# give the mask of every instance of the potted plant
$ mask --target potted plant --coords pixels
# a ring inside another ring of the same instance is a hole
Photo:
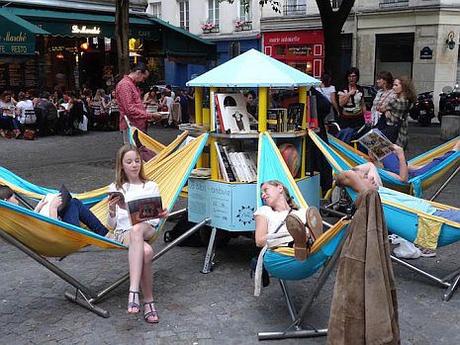
[[[208,33],[215,32],[216,26],[216,24],[208,21],[209,22],[206,22],[201,25],[201,30],[202,28],[203,33]]]

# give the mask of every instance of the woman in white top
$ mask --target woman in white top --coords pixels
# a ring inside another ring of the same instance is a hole
[[[109,200],[108,226],[114,230],[112,235],[115,239],[129,246],[129,260],[130,284],[128,302],[128,313],[136,314],[140,312],[140,288],[142,289],[144,300],[144,320],[149,323],[157,323],[159,319],[153,303],[152,261],[153,255],[153,249],[147,241],[155,234],[155,227],[159,224],[159,219],[155,219],[139,223],[132,226],[126,206],[119,196],[111,196]],[[154,196],[159,196],[160,192],[156,183],[146,179],[143,169],[143,163],[137,148],[131,145],[123,145],[118,152],[116,160],[116,181],[109,187],[110,191],[122,192],[125,201],[130,195],[143,194]],[[165,208],[158,216],[165,219],[169,214]]]
[[[25,93],[21,91],[18,95],[18,102],[16,105],[16,114],[21,125],[28,125],[35,124],[37,119],[36,116],[33,103],[31,100],[26,98],[26,94]]]
[[[305,260],[314,241],[322,232],[322,220],[318,211],[314,206],[306,209],[297,206],[290,195],[289,191],[279,180],[270,180],[264,182],[261,186],[261,197],[265,206],[258,208],[254,214],[256,225],[255,237],[256,245],[263,248],[260,253],[258,258],[255,275],[255,295],[258,296],[260,292],[260,282],[262,275],[263,258],[267,250],[279,247],[293,246],[296,260]],[[271,267],[266,267],[269,272]]]
[[[336,89],[334,85],[332,85],[332,77],[328,74],[326,73],[322,75],[321,81],[321,85],[315,89],[320,92],[328,99],[331,104],[331,112],[328,116],[332,115],[335,109],[336,114],[339,114],[339,107],[337,101],[336,93]],[[336,116],[332,116],[333,120]]]

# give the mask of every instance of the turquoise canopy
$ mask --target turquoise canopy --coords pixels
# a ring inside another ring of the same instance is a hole
[[[275,87],[320,86],[320,81],[290,66],[268,56],[254,49],[252,49],[244,53],[187,82],[186,86],[197,87]]]

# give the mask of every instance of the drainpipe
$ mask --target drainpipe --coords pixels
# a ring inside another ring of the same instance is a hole
[[[358,45],[358,14],[356,10],[354,13],[354,23],[353,42],[353,49],[354,53],[353,56],[353,60],[352,65],[358,67]]]

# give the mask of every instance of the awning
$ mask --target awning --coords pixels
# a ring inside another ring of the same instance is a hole
[[[115,20],[115,15],[89,13],[54,10],[9,7],[10,13],[14,15],[25,19],[45,30],[51,35],[55,36],[74,37],[86,37],[90,36],[99,37],[110,37],[114,38]],[[215,55],[215,44],[174,26],[159,19],[142,15],[130,15],[130,37],[161,41],[163,42],[162,56],[185,56],[207,58],[213,58]]]
[[[11,13],[8,9],[0,8],[0,28],[3,28],[0,32],[0,55],[33,55],[35,52],[35,35],[45,35],[50,33],[33,24]]]

